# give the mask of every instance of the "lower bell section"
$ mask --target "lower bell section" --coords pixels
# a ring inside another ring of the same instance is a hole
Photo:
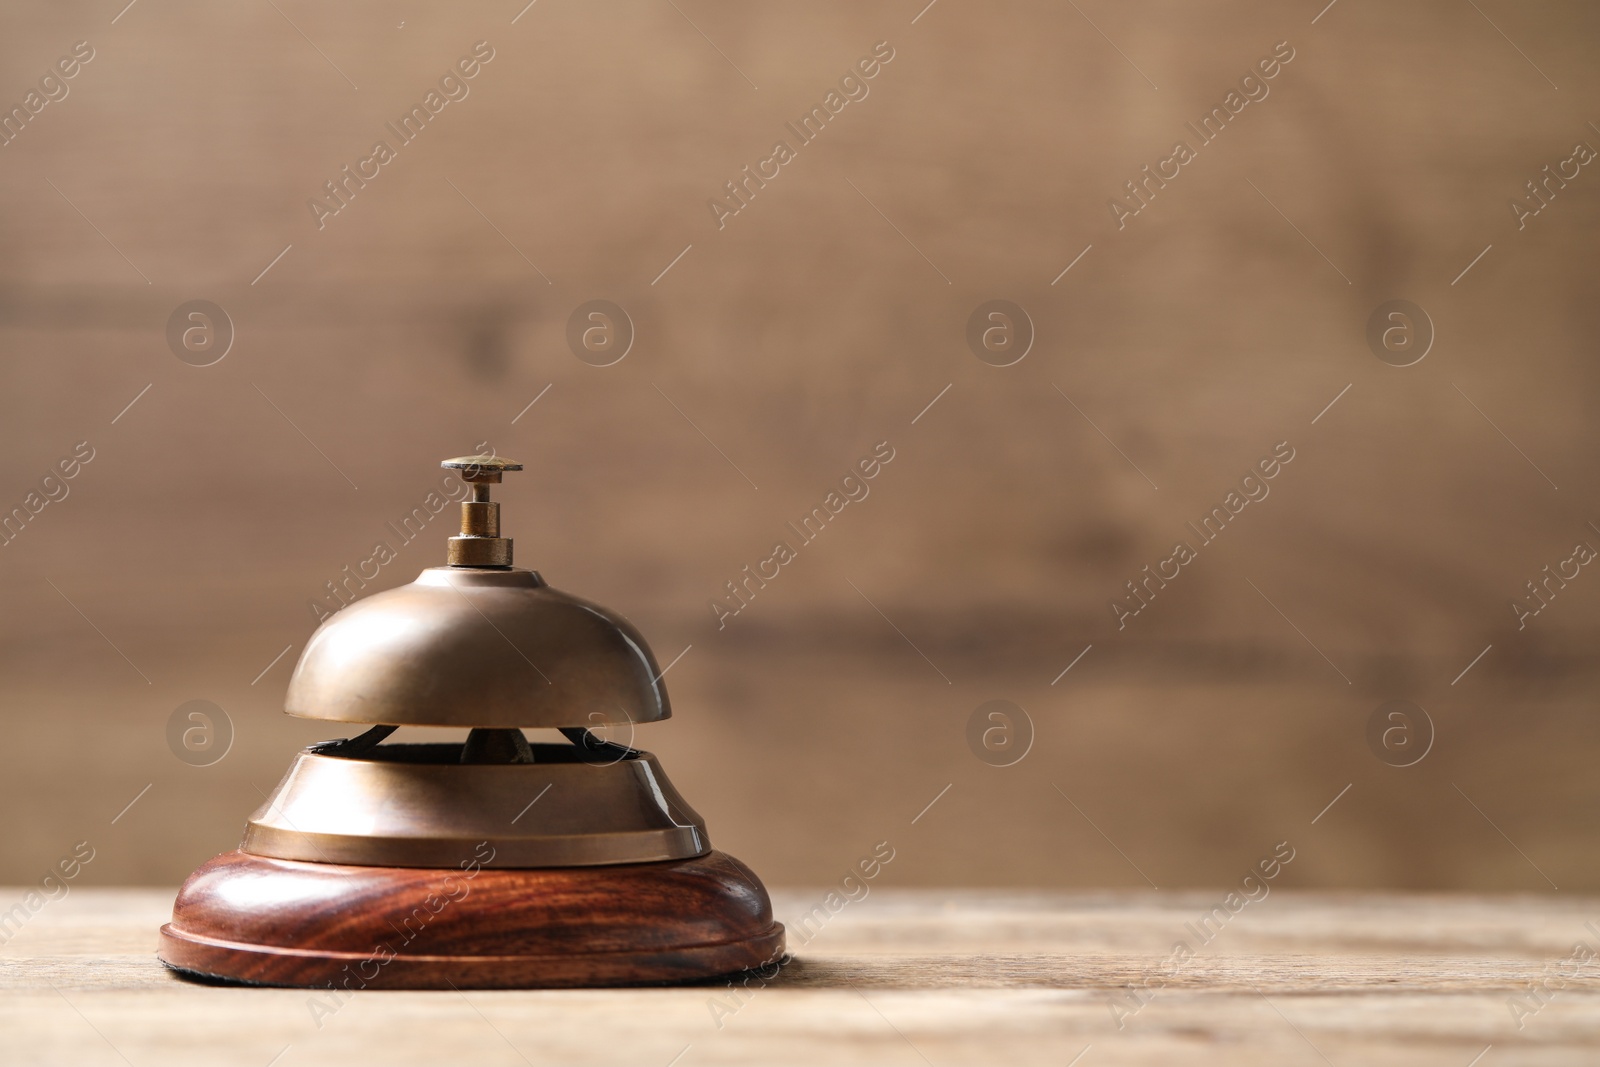
[[[271,799],[250,820],[243,847],[206,862],[187,879],[161,932],[159,959],[182,974],[202,979],[335,990],[566,987],[674,982],[713,977],[777,963],[784,950],[784,931],[756,874],[736,859],[710,849],[703,823],[678,795],[651,755],[614,745],[599,756],[568,745],[531,746],[532,763],[462,764],[461,745],[380,745],[349,757],[323,745],[301,753]]]

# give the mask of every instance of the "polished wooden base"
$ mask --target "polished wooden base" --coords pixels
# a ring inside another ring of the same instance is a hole
[[[504,869],[471,865],[466,869],[368,867],[271,859],[233,850],[195,870],[178,894],[171,923],[162,927],[159,956],[168,966],[189,977],[266,985],[348,990],[604,986],[672,982],[711,977],[773,964],[783,956],[784,934],[760,880],[742,862],[719,852],[671,862],[570,868]]]

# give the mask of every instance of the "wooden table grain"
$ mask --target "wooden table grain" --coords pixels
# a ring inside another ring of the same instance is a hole
[[[802,889],[774,893],[780,917],[791,925],[794,959],[769,980],[624,990],[359,993],[340,999],[299,990],[208,987],[178,980],[154,959],[155,932],[170,907],[171,891],[78,888],[0,931],[0,1060],[6,1064],[228,1064],[280,1067],[315,1064],[606,1064],[687,1067],[709,1064],[1003,1064],[1093,1067],[1118,1064],[1471,1066],[1600,1064],[1600,899],[1558,895],[1501,897],[1276,891],[1231,913],[1221,891],[1067,893],[874,889],[860,901]],[[0,901],[24,900],[25,888],[0,892]]]

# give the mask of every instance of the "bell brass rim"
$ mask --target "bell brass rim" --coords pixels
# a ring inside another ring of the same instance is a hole
[[[256,856],[361,866],[452,867],[473,860],[486,866],[520,868],[588,866],[677,860],[703,855],[711,849],[704,821],[680,796],[651,753],[628,750],[621,758],[587,756],[574,745],[533,744],[533,763],[459,763],[461,744],[388,744],[372,749],[366,759],[324,754],[308,749],[299,753],[272,796],[250,817],[241,849]]]

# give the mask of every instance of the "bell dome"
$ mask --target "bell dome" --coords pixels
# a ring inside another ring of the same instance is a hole
[[[489,499],[488,487],[522,465],[498,456],[475,456],[443,461],[472,488],[471,498],[462,501],[461,535],[448,539],[449,566],[427,568],[413,583],[359,600],[321,624],[302,655],[287,690],[286,712],[301,717],[351,723],[502,728],[575,728],[656,721],[671,716],[660,668],[640,633],[625,619],[601,607],[548,586],[537,572],[511,567],[512,540],[500,535],[499,503]]]
[[[550,587],[535,571],[508,568],[435,567],[425,570],[414,583],[364,598],[323,622],[304,651],[288,687],[286,712],[305,718],[368,724],[524,728],[594,727],[610,723],[645,723],[670,717],[670,705],[656,662],[643,637],[629,622],[601,607]]]

